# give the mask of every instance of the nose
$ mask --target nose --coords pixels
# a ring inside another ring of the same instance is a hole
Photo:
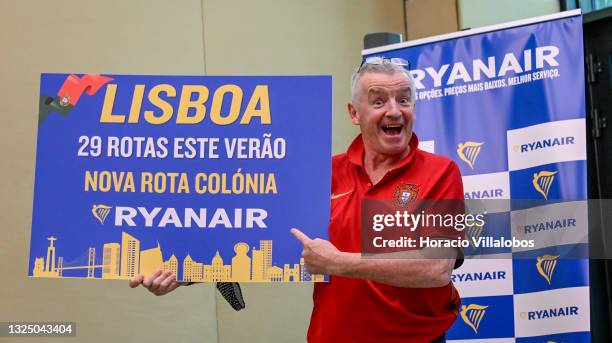
[[[387,110],[385,114],[386,117],[394,118],[401,117],[402,113],[400,108],[400,104],[394,99],[392,99],[387,103],[388,107]]]

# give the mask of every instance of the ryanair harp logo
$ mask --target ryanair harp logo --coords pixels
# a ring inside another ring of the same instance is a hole
[[[467,306],[462,304],[462,309],[460,313],[461,317],[465,323],[473,329],[475,333],[478,333],[478,329],[481,322],[486,312],[486,309],[490,306],[484,306],[476,304],[471,304]]]
[[[535,188],[546,200],[551,186],[557,173],[556,171],[554,172],[545,171],[541,171],[533,175],[533,179],[532,183]]]
[[[484,229],[484,225],[479,226],[477,225],[471,225],[473,226],[469,226],[464,230],[466,231],[466,235],[469,239],[470,240],[470,244],[472,245],[476,244],[474,242],[480,238]]]
[[[93,205],[91,210],[94,217],[102,224],[104,224],[105,220],[110,212],[112,207],[106,205],[101,204],[97,205]]]
[[[479,143],[470,141],[466,141],[468,142],[458,144],[457,153],[459,157],[469,165],[471,169],[474,169],[474,166],[476,159],[480,153],[481,147],[484,143],[484,142]]]
[[[556,267],[559,256],[546,255],[539,257],[537,257],[537,261],[536,266],[539,273],[550,285],[551,283],[553,274]]]

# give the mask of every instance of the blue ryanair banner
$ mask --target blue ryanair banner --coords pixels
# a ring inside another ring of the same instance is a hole
[[[149,274],[158,269],[173,271],[179,281],[211,282],[222,281],[284,282],[323,281],[323,276],[309,274],[300,258],[302,247],[289,231],[294,226],[314,237],[327,237],[331,165],[331,76],[224,77],[218,76],[151,76],[42,74],[41,81],[35,185],[29,267],[29,275],[34,277],[108,279],[128,279],[138,274]]]
[[[462,173],[466,199],[536,199],[545,201],[545,205],[534,208],[514,208],[490,214],[489,223],[497,223],[497,235],[507,237],[518,234],[548,242],[534,250],[513,248],[481,251],[480,259],[469,259],[451,276],[463,299],[458,319],[446,336],[450,342],[590,342],[590,334],[588,262],[585,253],[574,259],[565,259],[551,252],[556,243],[550,232],[572,239],[572,232],[579,222],[586,226],[587,210],[584,202],[587,197],[585,106],[582,33],[582,20],[579,10],[557,14],[363,51],[366,56],[400,57],[410,61],[417,97],[415,130],[421,141],[420,149],[451,157],[459,166]],[[588,242],[579,240],[572,242],[586,249]]]

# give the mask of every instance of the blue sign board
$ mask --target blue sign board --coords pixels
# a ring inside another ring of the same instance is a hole
[[[289,231],[295,226],[312,237],[328,238],[331,161],[331,76],[224,77],[220,76],[154,76],[43,74],[41,80],[34,202],[29,267],[29,275],[36,277],[68,277],[102,279],[128,279],[138,274],[148,274],[158,269],[174,271],[178,281],[214,282],[218,281],[289,282],[315,281],[323,277],[310,275],[300,260],[301,245]]]

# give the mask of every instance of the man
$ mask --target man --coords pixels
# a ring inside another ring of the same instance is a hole
[[[418,150],[418,140],[412,130],[415,119],[415,91],[411,75],[394,59],[374,58],[363,64],[354,72],[352,80],[352,95],[348,110],[352,124],[359,125],[361,133],[353,142],[346,153],[334,157],[332,164],[332,209],[329,229],[330,241],[309,238],[297,230],[291,231],[304,245],[303,257],[310,273],[331,275],[329,283],[316,283],[314,293],[314,307],[308,332],[308,342],[422,342],[443,341],[443,335],[456,319],[459,303],[458,293],[450,282],[450,275],[455,263],[454,259],[361,259],[361,203],[363,199],[394,199],[402,187],[411,191],[410,195],[419,199],[463,199],[463,188],[459,170],[452,160]]]
[[[412,131],[415,115],[414,83],[410,75],[396,59],[368,59],[355,71],[352,78],[352,94],[348,109],[352,124],[359,125],[361,133],[353,142],[346,153],[332,157],[332,194],[329,232],[330,240],[311,239],[297,229],[291,231],[304,245],[303,255],[307,269],[312,274],[330,274],[330,283],[316,283],[313,297],[314,303],[308,335],[308,342],[416,342],[420,343],[443,342],[443,335],[456,319],[460,297],[450,281],[450,275],[455,263],[455,259],[361,259],[361,203],[364,198],[393,199],[400,187],[409,187],[411,196],[421,199],[463,199],[463,187],[457,166],[449,159],[418,150],[418,139]],[[141,284],[159,296],[179,287],[170,273],[158,272],[148,277],[138,276],[129,283],[134,288]]]

